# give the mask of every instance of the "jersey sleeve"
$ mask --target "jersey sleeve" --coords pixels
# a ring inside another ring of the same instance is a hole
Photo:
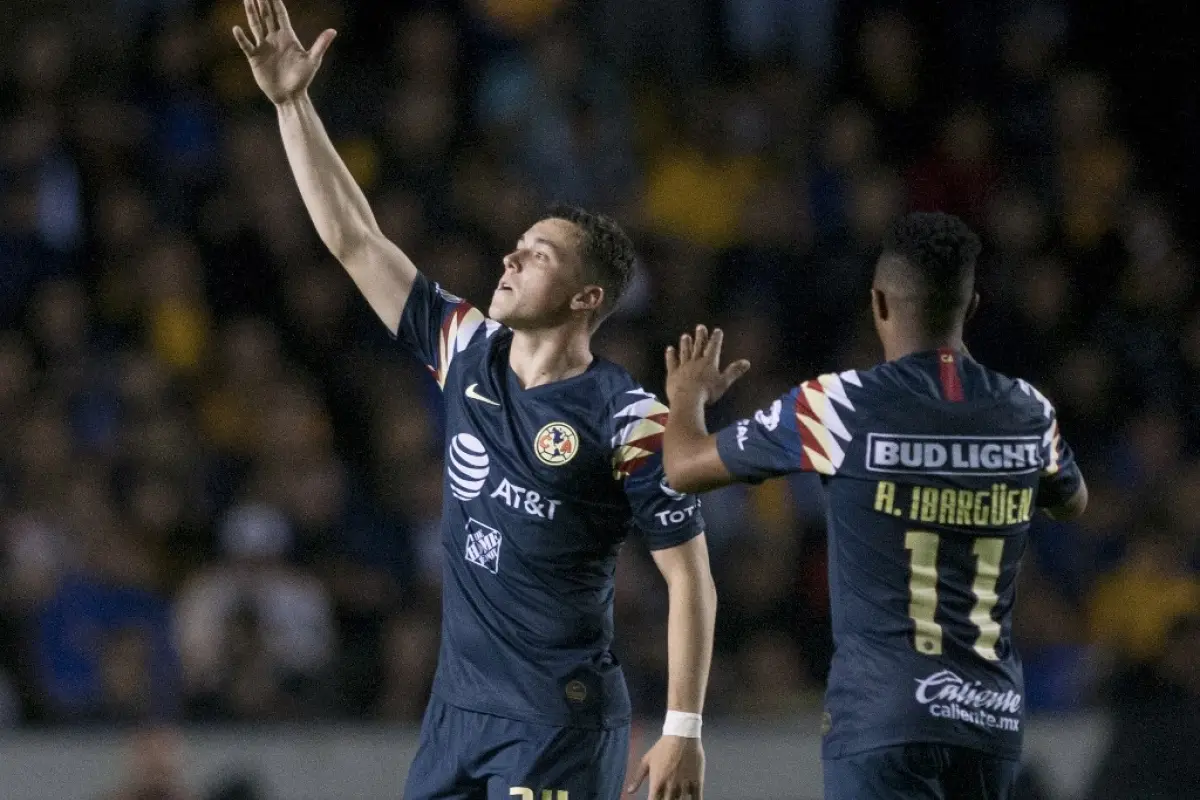
[[[725,466],[738,481],[749,483],[759,483],[770,478],[797,472],[811,472],[826,476],[837,474],[853,436],[845,421],[855,408],[847,394],[847,385],[862,386],[857,372],[849,371],[838,374],[827,374],[801,384],[778,398],[768,407],[758,410],[753,417],[735,422],[717,433],[718,452]]]
[[[454,357],[480,338],[486,338],[500,328],[499,323],[486,318],[482,312],[462,299],[447,292],[419,272],[401,317],[396,337],[400,343],[420,358],[436,379],[439,387],[443,387]]]
[[[1048,399],[1029,384],[1022,382],[1021,387],[1037,401],[1040,407],[1040,423],[1043,427],[1041,447],[1041,466],[1037,496],[1037,506],[1050,509],[1067,501],[1078,491],[1082,483],[1082,476],[1072,449],[1060,432],[1056,411]]]
[[[614,478],[623,482],[625,493],[630,506],[634,526],[643,534],[650,550],[660,550],[683,544],[703,532],[704,524],[698,497],[673,491],[668,485],[662,463],[662,442],[669,411],[652,393],[636,389],[622,394],[613,417],[612,460]]]

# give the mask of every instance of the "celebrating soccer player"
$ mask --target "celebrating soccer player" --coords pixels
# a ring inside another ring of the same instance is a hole
[[[327,29],[307,51],[299,43],[279,0],[245,0],[250,33],[233,29],[261,90],[274,103],[289,164],[321,240],[342,264],[391,334],[423,360],[443,391],[447,423],[443,512],[443,623],[437,672],[405,798],[589,800],[620,797],[629,747],[630,699],[612,646],[614,573],[618,549],[631,528],[640,529],[669,588],[667,713],[662,739],[645,755],[633,784],[649,778],[651,797],[701,796],[704,767],[700,718],[710,663],[715,600],[697,499],[670,489],[663,475],[660,448],[668,409],[619,367],[591,354],[590,336],[614,305],[629,279],[634,257],[631,242],[613,221],[575,208],[559,208],[527,230],[507,257],[487,315],[427,280],[399,248],[383,236],[363,194],[330,142],[306,91],[335,35]]]
[[[1009,797],[1018,771],[1024,709],[1022,672],[1011,631],[1016,576],[1034,512],[1041,507],[1058,520],[1077,517],[1086,508],[1087,489],[1049,401],[1028,383],[999,374],[972,360],[963,344],[963,326],[978,303],[973,276],[981,242],[959,219],[942,213],[913,213],[895,223],[876,267],[871,297],[873,316],[887,362],[867,371],[827,374],[803,383],[757,413],[709,436],[703,410],[750,366],[742,360],[720,371],[721,332],[698,328],[667,351],[667,394],[672,407],[663,449],[669,483],[677,490],[699,492],[738,481],[754,483],[801,470],[820,474],[828,494],[829,578],[835,651],[827,688],[823,751],[826,800],[1002,800]]]

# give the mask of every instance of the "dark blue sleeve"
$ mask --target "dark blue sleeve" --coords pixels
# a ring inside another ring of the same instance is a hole
[[[1037,506],[1045,508],[1052,508],[1068,501],[1079,489],[1082,483],[1082,475],[1077,463],[1072,449],[1059,431],[1056,412],[1051,408],[1049,412],[1049,426],[1043,438],[1043,467],[1040,476],[1037,498]]]
[[[1041,449],[1041,468],[1035,505],[1042,508],[1051,508],[1068,501],[1082,485],[1082,477],[1073,452],[1060,432],[1056,412],[1051,401],[1036,388],[1024,380],[1018,380],[1017,384],[1029,399],[1042,438]]]
[[[845,455],[845,448],[852,438],[849,427],[854,408],[847,395],[847,384],[858,386],[860,381],[853,371],[839,374],[827,374],[799,385],[777,399],[769,406],[756,412],[752,418],[740,420],[717,433],[718,452],[725,466],[738,481],[757,484],[767,479],[797,472],[812,472],[827,476],[836,475]]]
[[[418,272],[400,320],[396,337],[399,342],[416,355],[435,377],[439,386],[443,386],[455,355],[463,350],[480,336],[486,336],[498,329],[499,324],[486,319],[483,313],[467,302],[447,292]]]
[[[669,411],[653,394],[637,389],[623,394],[613,419],[615,429],[612,440],[614,477],[623,481],[634,524],[643,535],[650,550],[662,550],[685,543],[703,532],[704,526],[699,499],[693,495],[676,492],[668,486],[662,463],[662,442]]]

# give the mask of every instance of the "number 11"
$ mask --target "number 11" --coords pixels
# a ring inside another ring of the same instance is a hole
[[[942,627],[935,620],[938,603],[937,585],[938,579],[937,559],[940,542],[939,534],[926,531],[910,531],[906,533],[905,546],[910,553],[909,614],[915,623],[914,644],[919,652],[929,655],[942,654]],[[986,660],[999,660],[995,649],[1000,633],[1000,624],[992,618],[992,612],[998,600],[996,590],[1003,553],[1004,538],[982,538],[975,541],[973,552],[976,559],[975,575],[972,590],[975,600],[969,619],[980,630],[973,649]]]

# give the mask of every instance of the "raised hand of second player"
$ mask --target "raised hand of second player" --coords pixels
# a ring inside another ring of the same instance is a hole
[[[682,394],[697,394],[703,403],[710,404],[720,399],[730,386],[750,369],[750,361],[743,359],[737,360],[721,371],[720,360],[724,332],[719,328],[715,328],[710,335],[705,325],[697,325],[694,337],[686,332],[681,336],[678,348],[668,347],[665,353],[667,375],[666,382],[666,391],[672,407]]]
[[[239,26],[233,27],[233,36],[248,59],[258,86],[273,103],[280,104],[292,99],[307,90],[336,34],[332,28],[324,30],[309,49],[305,49],[294,32],[286,8],[281,0],[244,0],[250,36]]]

